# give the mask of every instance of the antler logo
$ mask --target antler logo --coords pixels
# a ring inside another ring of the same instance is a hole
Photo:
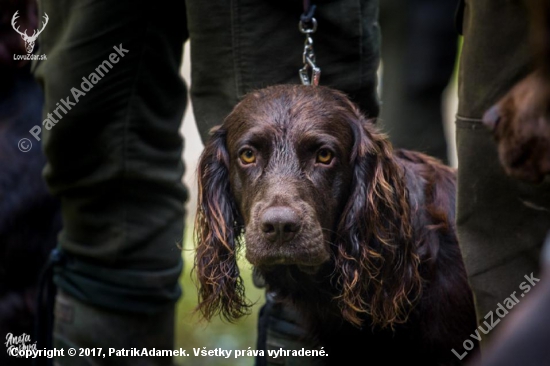
[[[49,19],[47,14],[43,15],[44,20],[42,28],[39,31],[35,30],[31,36],[26,35],[27,29],[23,32],[19,31],[19,25],[16,29],[16,20],[19,16],[17,10],[12,19],[11,23],[14,30],[21,35],[25,43],[26,50],[29,54],[33,51],[36,40],[39,34],[43,31],[47,24]]]

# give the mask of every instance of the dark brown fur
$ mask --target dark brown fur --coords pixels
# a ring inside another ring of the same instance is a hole
[[[197,249],[195,264],[199,287],[199,309],[207,320],[219,313],[231,321],[248,312],[248,307],[236,260],[239,247],[246,242],[246,257],[264,278],[269,290],[276,293],[279,300],[294,304],[311,326],[312,334],[325,346],[338,354],[359,341],[359,348],[370,345],[377,351],[384,348],[405,351],[397,357],[421,360],[423,365],[458,363],[450,348],[458,349],[476,326],[473,303],[455,234],[454,218],[455,198],[455,176],[452,170],[430,157],[410,151],[393,151],[389,142],[344,94],[328,88],[286,85],[271,87],[251,93],[234,110],[213,134],[200,159],[198,173],[200,191],[196,225]],[[288,243],[269,242],[260,228],[262,214],[271,207],[286,207],[299,217],[300,231]],[[318,163],[315,155],[322,148],[329,148],[335,156],[328,166]],[[253,150],[257,156],[254,164],[244,164],[238,157],[243,148]]]

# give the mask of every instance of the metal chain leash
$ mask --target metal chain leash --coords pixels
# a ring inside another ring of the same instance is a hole
[[[315,54],[313,47],[313,41],[312,34],[316,32],[317,28],[317,22],[315,18],[312,17],[315,10],[315,5],[310,6],[309,1],[305,0],[304,3],[304,13],[301,17],[299,24],[299,29],[301,33],[305,34],[306,37],[304,45],[303,58],[303,66],[299,71],[300,78],[303,85],[310,85],[317,86],[320,80],[321,70],[316,64]]]

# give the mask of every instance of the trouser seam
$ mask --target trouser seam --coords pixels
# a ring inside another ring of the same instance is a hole
[[[483,120],[479,118],[475,118],[467,117],[456,114],[455,116],[456,120],[455,124],[457,129],[466,130],[484,131],[489,132],[489,131],[485,126],[483,123]]]
[[[511,255],[507,256],[496,262],[488,268],[482,269],[472,273],[469,273],[467,277],[472,278],[494,271],[497,268],[504,266],[511,262],[515,259],[519,257],[523,253],[525,253],[537,248],[537,247],[541,247],[537,243],[519,252],[512,253]]]
[[[139,56],[135,74],[130,90],[130,94],[126,107],[123,127],[122,158],[122,180],[125,182],[128,171],[128,161],[127,163],[128,155],[127,153],[128,149],[128,135],[132,108],[134,104],[138,81],[140,80],[140,76],[143,70],[143,62],[147,41],[148,43],[151,26],[151,22],[149,21],[144,32],[144,41],[140,43],[142,48]],[[122,240],[119,244],[119,248],[117,248],[115,252],[117,258],[119,253],[121,244],[126,242],[128,235],[128,229],[127,225],[128,219],[128,210],[126,206],[123,208],[122,223],[123,232],[122,235]],[[113,262],[117,261],[116,257]]]
[[[482,123],[483,121],[483,119],[479,118],[474,118],[462,116],[458,114],[456,114],[455,117],[457,120],[469,122],[473,122]]]

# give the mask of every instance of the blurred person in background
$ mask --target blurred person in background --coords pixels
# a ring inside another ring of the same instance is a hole
[[[419,151],[435,157],[448,164],[449,154],[444,127],[444,117],[443,113],[444,91],[450,82],[454,70],[458,46],[458,36],[454,21],[457,5],[457,0],[385,0],[380,2],[380,22],[382,30],[382,42],[381,113],[379,122],[387,133],[395,147]]]
[[[527,6],[537,2],[520,0],[503,3],[497,0],[470,1],[461,0],[457,23],[463,36],[463,43],[460,60],[458,81],[459,103],[456,119],[456,130],[458,165],[457,233],[470,283],[475,296],[478,324],[486,329],[485,321],[492,315],[498,304],[515,292],[522,294],[518,288],[527,275],[539,278],[541,249],[550,226],[550,181],[528,182],[507,175],[499,159],[497,147],[491,132],[483,123],[483,116],[515,85],[533,71],[536,65],[530,35],[533,23]],[[482,349],[500,331],[498,327],[481,338]],[[539,123],[543,121],[536,113],[550,110],[546,104],[530,115]],[[516,162],[517,167],[528,161],[520,157]],[[524,128],[520,133],[529,134],[530,129]],[[524,298],[532,296],[530,291]],[[543,103],[550,103],[546,98]]]

